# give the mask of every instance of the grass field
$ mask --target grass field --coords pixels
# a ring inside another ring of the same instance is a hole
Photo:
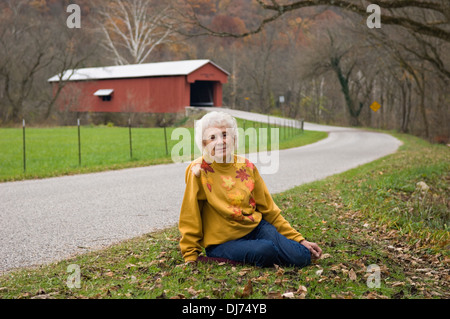
[[[175,127],[166,127],[167,145],[168,155],[166,155],[164,128],[132,128],[132,158],[130,154],[130,146],[129,131],[128,127],[82,126],[80,130],[81,144],[81,165],[79,165],[78,134],[78,127],[34,128],[26,128],[26,169],[24,173],[23,156],[23,136],[22,129],[6,128],[0,128],[0,181],[7,181],[55,176],[133,167],[172,162],[171,157],[171,150],[180,140],[171,140],[171,135]],[[280,127],[280,149],[310,144],[328,136],[325,132],[304,131],[289,132]],[[193,129],[190,127],[192,151],[194,155]],[[254,127],[255,123],[250,121],[246,121],[245,128]],[[243,128],[243,120],[238,120],[239,127]],[[257,132],[260,126],[258,122],[256,128]],[[250,152],[258,149],[250,148]],[[249,150],[247,137],[247,150]]]
[[[11,272],[0,277],[0,298],[167,298],[178,299],[191,298],[230,299],[247,298],[278,299],[283,298],[340,299],[433,298],[446,299],[450,297],[449,281],[450,243],[449,229],[450,151],[447,146],[432,145],[418,138],[407,135],[393,134],[404,142],[398,152],[352,170],[315,182],[303,185],[273,196],[287,220],[309,240],[316,242],[322,247],[324,253],[321,259],[304,269],[274,267],[266,268],[209,263],[199,263],[189,266],[184,265],[178,246],[180,236],[176,227],[130,240],[101,251],[96,251],[54,264]],[[67,283],[70,276],[69,265],[78,265],[80,273],[80,286],[71,288]]]

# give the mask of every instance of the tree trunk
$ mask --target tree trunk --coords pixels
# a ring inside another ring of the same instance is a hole
[[[425,85],[426,87],[425,80],[425,76],[423,72],[422,71],[421,80],[422,80],[420,84],[419,82],[420,96],[421,94],[420,102],[420,106],[419,104],[421,114],[422,116],[425,134],[425,138],[429,138],[429,128],[428,123],[425,106]]]
[[[403,83],[399,86],[401,90],[402,102],[401,106],[402,106],[401,128],[401,130],[402,133],[407,133],[407,90],[404,83]]]
[[[359,116],[361,111],[363,107],[363,103],[359,103],[359,107],[357,108],[355,107],[355,103],[351,96],[349,84],[349,78],[344,75],[340,66],[340,58],[336,57],[331,57],[331,65],[338,78],[341,88],[343,94],[345,99],[347,108],[349,112],[350,118],[350,124],[353,126],[357,126],[360,124],[359,120]]]

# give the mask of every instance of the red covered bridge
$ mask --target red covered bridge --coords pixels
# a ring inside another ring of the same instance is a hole
[[[48,80],[53,86],[54,95],[58,88],[58,82],[65,82],[58,98],[57,103],[60,109],[76,112],[128,112],[167,113],[184,112],[186,106],[222,106],[222,84],[226,83],[229,73],[209,60],[188,60],[180,61],[88,68],[67,70],[62,74],[56,75]]]

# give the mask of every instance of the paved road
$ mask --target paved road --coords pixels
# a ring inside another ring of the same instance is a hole
[[[77,254],[101,248],[119,241],[137,236],[170,226],[176,225],[184,189],[184,173],[187,163],[178,163],[97,173],[4,183],[0,183],[0,273],[17,267],[30,266],[51,262]],[[302,147],[279,151],[278,170],[276,174],[262,174],[270,191],[276,193],[298,185],[326,177],[374,160],[396,151],[401,143],[390,135],[362,131],[354,129],[317,125],[305,122],[305,130],[329,131],[329,137],[316,143]],[[267,115],[249,114],[245,112],[223,109],[239,117],[267,122]],[[271,124],[277,118],[270,117]]]

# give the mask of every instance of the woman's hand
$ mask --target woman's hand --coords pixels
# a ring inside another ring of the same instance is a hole
[[[311,252],[311,256],[315,259],[321,258],[320,257],[322,253],[322,249],[315,243],[306,241],[307,240],[303,240],[299,243],[303,245]]]

